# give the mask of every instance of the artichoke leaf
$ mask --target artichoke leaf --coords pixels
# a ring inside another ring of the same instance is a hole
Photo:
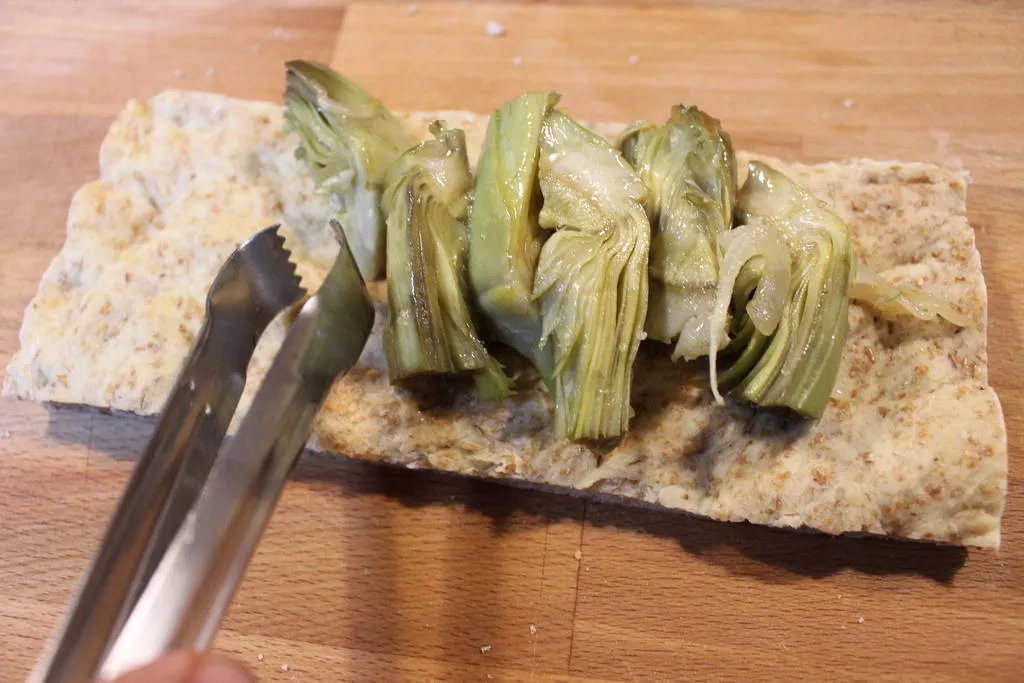
[[[647,190],[640,178],[611,146],[560,111],[548,112],[541,130],[537,177],[543,198],[538,225],[554,231],[541,248],[532,293],[540,305],[542,326],[541,345],[552,347],[554,356],[553,378],[556,434],[574,440],[599,441],[614,440],[625,434],[631,416],[630,393],[633,369],[647,313],[650,225],[642,204]]]
[[[286,123],[299,135],[299,146],[296,153],[309,167],[320,190],[327,194],[341,224],[362,276],[367,281],[378,278],[384,271],[386,242],[384,218],[380,205],[387,170],[402,153],[413,145],[414,141],[403,129],[401,122],[377,100],[353,82],[327,67],[314,62],[298,60],[287,62],[287,86],[284,98]]]
[[[895,285],[884,278],[862,262],[858,262],[856,268],[856,279],[850,291],[851,299],[862,302],[871,307],[884,318],[891,319],[904,315],[912,316],[921,320],[931,321],[939,317],[956,326],[962,328],[971,326],[973,321],[945,300],[904,285]]]
[[[706,354],[712,332],[711,323],[719,276],[720,238],[731,228],[737,181],[734,156],[730,138],[721,128],[720,123],[697,108],[678,105],[672,108],[668,121],[662,127],[641,121],[620,135],[619,148],[650,190],[645,203],[652,229],[650,252],[650,301],[645,330],[652,339],[667,343],[675,341],[672,357],[689,360]],[[715,330],[715,336],[725,339],[723,330]]]
[[[711,332],[708,347],[712,394],[720,404],[723,400],[719,392],[717,366],[719,343],[719,330],[726,328],[730,303],[742,313],[734,317],[734,323],[740,325],[739,335],[751,341],[755,332],[758,345],[774,332],[782,318],[789,295],[791,259],[788,246],[782,233],[770,224],[756,219],[731,231],[725,243],[725,253],[710,326]],[[724,383],[738,374],[736,368],[730,368],[732,372]]]
[[[387,289],[390,314],[385,332],[385,349],[391,381],[400,381],[416,375],[472,372],[482,398],[496,401],[509,393],[512,384],[477,336],[468,306],[465,273],[468,240],[466,224],[469,193],[472,186],[464,133],[437,122],[431,128],[434,139],[423,142],[402,155],[389,170],[382,202],[387,218]]]

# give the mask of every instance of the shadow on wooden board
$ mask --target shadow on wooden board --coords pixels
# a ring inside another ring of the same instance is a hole
[[[823,577],[848,569],[870,574],[912,574],[949,584],[968,558],[965,548],[873,537],[831,536],[811,531],[782,530],[742,523],[716,522],[684,513],[643,507],[606,496],[596,499],[589,496],[584,523],[675,540],[682,550],[737,573],[775,582],[786,580],[775,568],[797,577]],[[325,484],[344,496],[385,496],[413,509],[428,506],[461,506],[491,519],[497,537],[509,530],[509,521],[524,514],[551,521],[579,521],[573,512],[577,506],[551,504],[553,498],[563,499],[564,494],[527,485],[508,485],[446,473],[411,470],[307,452],[292,474],[295,480]],[[95,429],[88,430],[91,449],[119,460],[133,460],[141,452],[154,426],[153,420],[122,416],[98,417]],[[79,442],[88,434],[81,428],[82,415],[76,410],[56,409],[50,411],[48,435],[59,440]],[[117,429],[105,429],[103,423],[108,422]],[[116,434],[116,438],[105,438],[104,434]]]
[[[719,522],[680,512],[645,507],[606,496],[588,500],[585,523],[675,540],[683,550],[737,573],[775,582],[781,581],[779,573],[770,568],[783,569],[794,577],[820,578],[848,569],[870,574],[916,574],[944,584],[951,582],[968,557],[966,548],[866,536],[833,536],[813,531],[776,529],[745,523]],[[410,471],[391,466],[371,464],[328,455],[308,454],[296,470],[294,478],[332,481],[343,495],[354,496],[376,494],[392,497],[409,507],[452,504],[453,494],[460,504],[492,519],[496,535],[504,532],[512,516],[523,512],[551,517],[551,521],[566,520],[571,507],[539,504],[538,499],[566,496],[556,491],[516,483],[509,485],[440,472]],[[368,478],[366,469],[385,471]]]

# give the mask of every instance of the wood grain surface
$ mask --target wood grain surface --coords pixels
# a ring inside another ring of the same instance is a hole
[[[289,484],[216,644],[267,681],[518,680],[842,680],[887,681],[1020,680],[1024,638],[1024,379],[1021,338],[1024,201],[1024,10],[1012,3],[800,1],[700,2],[674,9],[652,1],[631,9],[609,2],[562,5],[395,4],[357,5],[311,0],[125,2],[116,0],[8,0],[0,5],[0,363],[14,353],[22,311],[63,240],[66,206],[76,187],[95,177],[98,146],[112,117],[127,100],[174,86],[280,101],[283,59],[302,57],[331,60],[396,109],[491,108],[528,89],[556,88],[573,114],[606,119],[660,118],[675,101],[698,104],[722,119],[739,147],[810,161],[859,156],[930,161],[966,168],[974,175],[968,202],[989,286],[991,380],[1004,404],[1010,435],[1010,487],[999,553],[871,539],[837,538],[706,521],[434,474],[393,470],[322,456],[306,456]],[[23,680],[86,564],[152,423],[144,419],[68,411],[5,400],[0,408],[0,681]],[[506,36],[488,39],[483,26],[490,19],[506,26]]]

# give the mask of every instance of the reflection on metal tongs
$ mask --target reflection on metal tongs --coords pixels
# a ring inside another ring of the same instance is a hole
[[[332,221],[341,249],[321,288],[303,304],[234,438],[217,454],[241,395],[247,366],[260,336],[275,316],[300,300],[304,293],[275,226],[259,233],[232,254],[211,286],[203,329],[162,414],[155,433],[134,472],[89,571],[57,635],[30,680],[37,683],[75,682],[112,678],[173,650],[208,648],[255,549],[289,473],[311,432],[313,420],[332,383],[358,360],[372,327],[375,312],[339,225]]]

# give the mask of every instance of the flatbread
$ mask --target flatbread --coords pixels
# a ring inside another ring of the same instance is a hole
[[[955,303],[975,322],[967,329],[913,320],[881,321],[854,304],[839,380],[823,419],[812,423],[731,403],[717,407],[694,379],[706,374],[699,365],[673,364],[665,346],[645,342],[637,364],[632,400],[636,415],[624,443],[605,457],[553,437],[550,401],[528,366],[508,358],[521,375],[518,393],[498,405],[478,402],[470,384],[438,382],[426,393],[395,388],[388,383],[381,336],[385,309],[358,365],[334,387],[316,424],[315,443],[320,450],[370,461],[550,486],[567,491],[610,495],[718,519],[825,531],[879,534],[997,548],[1007,475],[1006,433],[998,398],[987,382],[985,286],[972,230],[965,219],[966,177],[934,166],[863,160],[809,166],[769,160],[826,202],[849,223],[856,251],[873,268],[897,282],[911,283]],[[7,370],[3,393],[37,401],[94,406],[146,415],[158,413],[201,324],[206,287],[229,252],[259,228],[281,222],[307,288],[316,288],[337,252],[325,224],[331,210],[294,154],[295,140],[283,133],[279,106],[202,93],[167,91],[144,103],[130,101],[111,127],[100,153],[100,178],[77,191],[69,209],[67,242],[47,270],[24,318],[19,349]],[[472,156],[478,152],[488,117],[464,112],[434,112],[406,116],[410,130],[422,138],[428,122],[439,117],[466,130]],[[244,410],[283,337],[284,323],[273,323],[257,350],[239,414]],[[590,124],[599,133],[613,137],[622,125]]]

